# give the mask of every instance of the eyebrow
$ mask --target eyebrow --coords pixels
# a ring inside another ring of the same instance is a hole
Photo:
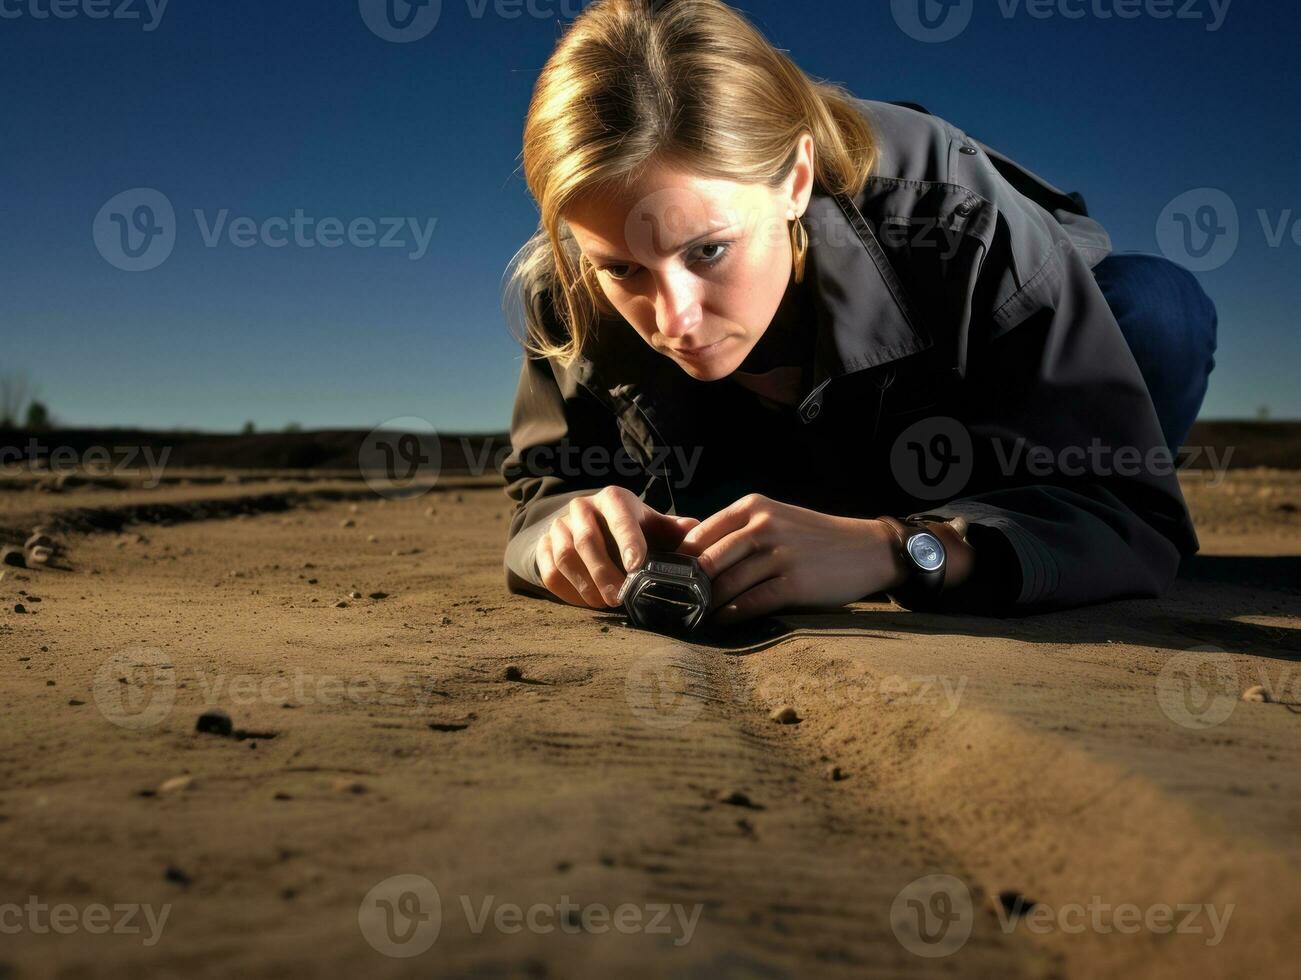
[[[683,250],[702,241],[734,229],[735,221],[709,230],[677,245],[669,247],[665,252],[669,253],[675,253]],[[597,253],[593,253],[590,257],[592,261],[601,264],[625,264],[636,260]]]

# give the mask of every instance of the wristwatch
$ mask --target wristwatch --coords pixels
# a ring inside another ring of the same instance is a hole
[[[901,520],[891,517],[880,518],[894,533],[897,550],[909,575],[902,585],[888,594],[895,601],[906,608],[920,610],[935,608],[943,591],[947,566],[947,555],[943,542],[930,526],[936,523],[947,523],[955,529],[960,537],[965,538],[966,522],[959,518],[951,520],[939,517],[923,517]]]

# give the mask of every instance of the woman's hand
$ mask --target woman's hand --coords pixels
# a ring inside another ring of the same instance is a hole
[[[712,581],[714,622],[725,624],[764,615],[791,605],[842,605],[902,584],[906,572],[895,548],[891,530],[880,521],[827,515],[751,493],[708,518],[686,534],[679,550],[696,556]]]
[[[565,603],[599,609],[617,605],[617,595],[627,573],[643,564],[649,549],[648,540],[669,551],[678,548],[684,534],[700,523],[696,518],[667,516],[648,506],[632,492],[622,487],[608,486],[595,494],[576,497],[552,523],[549,533],[539,539],[536,554],[539,572],[544,586]]]

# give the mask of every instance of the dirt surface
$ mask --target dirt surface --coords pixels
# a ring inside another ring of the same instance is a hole
[[[1294,976],[1301,903],[1301,665],[1301,473],[1243,469],[1186,481],[1204,547],[1169,596],[1012,620],[912,614],[878,601],[744,631],[729,642],[685,644],[628,629],[620,618],[507,595],[500,570],[508,502],[499,487],[469,480],[404,500],[380,500],[358,480],[260,477],[42,492],[18,484],[0,494],[0,536],[15,545],[42,524],[59,546],[45,568],[5,568],[0,598],[0,977],[111,975],[689,976]],[[800,720],[782,725],[769,715],[785,706]],[[1259,684],[1274,702],[1239,699]]]

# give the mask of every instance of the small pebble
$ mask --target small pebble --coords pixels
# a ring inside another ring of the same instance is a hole
[[[233,731],[232,721],[228,713],[221,709],[214,708],[204,712],[197,718],[196,727],[197,732],[213,734],[229,737]]]
[[[340,526],[343,528],[351,528],[356,526],[356,522],[352,518],[347,518],[342,521]]]
[[[449,616],[444,615],[441,620],[441,625],[446,626],[452,624],[452,620]]]
[[[26,607],[21,603],[16,603],[13,607],[13,611],[17,614],[23,614],[27,613]]]
[[[180,775],[165,780],[158,788],[158,792],[165,793],[188,789],[192,786],[193,782],[192,777],[188,775]]]
[[[374,534],[369,534],[367,538],[368,543],[374,543],[378,542],[378,537]]]
[[[73,698],[68,701],[68,706],[82,706],[86,703],[81,700]]]
[[[1012,918],[1018,918],[1036,906],[1038,903],[1016,890],[1003,890],[998,895],[998,901]]]
[[[340,600],[334,603],[334,608],[348,608],[348,602],[344,600]]]
[[[192,883],[192,879],[190,875],[183,870],[174,866],[168,866],[165,870],[165,880],[183,886],[187,886]]]
[[[1275,700],[1272,695],[1265,686],[1257,685],[1249,688],[1242,693],[1241,698],[1244,702],[1265,703],[1270,703]]]
[[[523,679],[523,672],[518,666],[510,665],[505,668],[503,676],[506,681],[519,681]]]
[[[363,794],[367,791],[367,787],[362,783],[357,781],[344,778],[335,779],[332,785],[333,790],[337,792],[349,793],[357,795]]]
[[[839,766],[831,765],[826,768],[825,773],[826,778],[832,781],[840,781],[848,777]]]
[[[777,708],[772,711],[769,716],[772,721],[781,724],[796,724],[802,721],[795,708],[789,705],[785,705]]]
[[[719,794],[717,798],[719,803],[753,809],[762,809],[762,807],[752,801],[748,794],[738,790],[731,790]]]
[[[356,600],[357,599],[362,599],[362,595],[359,591],[353,590],[348,593],[348,598]]]
[[[380,591],[376,591],[369,594],[369,598],[376,600],[381,600],[387,598],[389,594],[386,592]]]

